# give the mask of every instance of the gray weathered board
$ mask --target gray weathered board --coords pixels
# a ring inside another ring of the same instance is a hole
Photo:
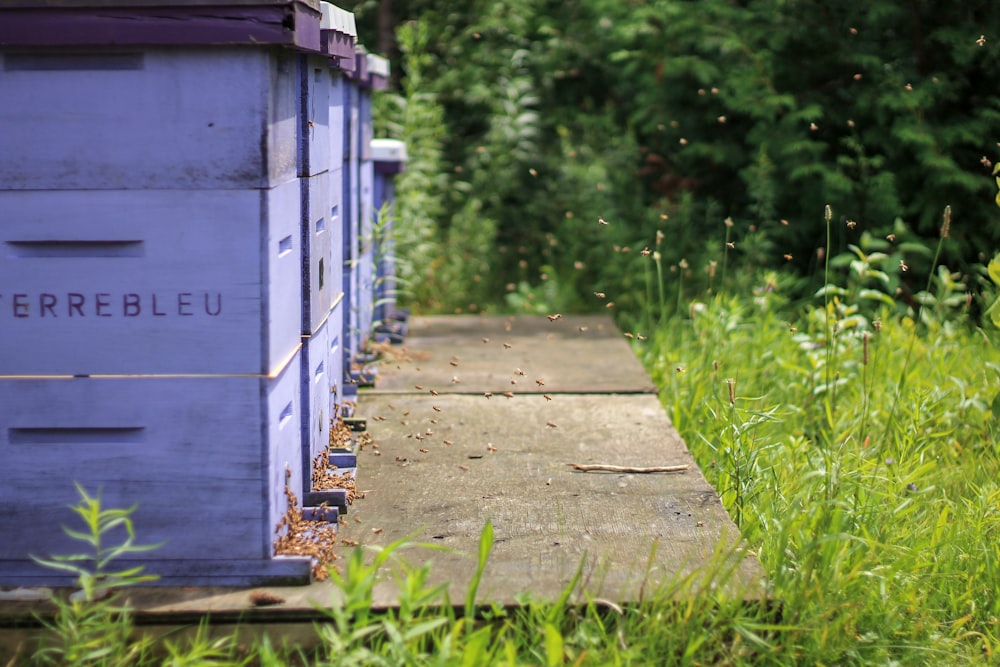
[[[510,604],[527,591],[540,600],[557,598],[583,561],[583,584],[588,593],[619,601],[635,601],[648,588],[718,565],[712,554],[738,543],[738,532],[653,395],[620,396],[559,394],[550,401],[539,395],[489,399],[470,395],[366,395],[360,404],[379,449],[369,447],[359,455],[360,483],[366,497],[355,502],[347,525],[341,528],[341,537],[380,547],[402,538],[455,550],[446,552],[415,548],[403,553],[409,563],[433,562],[432,583],[450,583],[452,600],[461,600],[475,570],[477,544],[486,520],[494,524],[495,542],[481,588],[481,600]],[[690,464],[690,470],[677,474],[582,473],[573,470],[568,463],[644,466]],[[759,596],[761,572],[755,558],[742,557],[730,584]],[[375,603],[392,606],[394,589],[388,584]]]
[[[341,537],[367,545],[383,546],[405,537],[451,551],[412,548],[404,553],[408,562],[432,561],[432,581],[450,583],[452,600],[461,600],[475,570],[478,539],[487,520],[493,522],[495,541],[480,592],[482,600],[511,604],[521,592],[546,600],[558,596],[583,562],[583,584],[588,593],[620,601],[636,600],[645,585],[664,584],[720,565],[714,554],[739,545],[738,532],[654,395],[654,386],[609,316],[516,316],[414,317],[404,347],[380,365],[375,391],[362,393],[359,406],[377,446],[359,453],[359,489],[367,493],[354,504]],[[761,594],[762,570],[755,559],[735,551],[730,585],[753,597]],[[687,472],[672,474],[581,473],[573,470],[569,463],[635,466],[691,465]],[[377,604],[391,606],[395,591],[387,580]]]
[[[418,385],[428,392],[474,393],[511,391],[516,394],[566,392],[589,393],[653,393],[655,387],[630,349],[624,336],[607,316],[562,316],[554,320],[537,316],[435,316],[413,318],[402,352],[380,365],[375,392],[415,392]]]

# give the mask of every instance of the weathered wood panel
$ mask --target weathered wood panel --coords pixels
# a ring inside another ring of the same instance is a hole
[[[360,339],[362,344],[371,337],[374,313],[376,267],[375,227],[374,190],[374,170],[372,160],[362,160],[359,167],[359,191],[360,215],[358,253],[359,251],[358,276],[358,319]]]
[[[302,404],[301,418],[302,440],[302,454],[303,486],[295,492],[301,497],[304,492],[311,490],[311,461],[327,447],[329,441],[332,400],[332,392],[334,380],[331,374],[334,369],[330,367],[330,338],[331,324],[328,319],[312,336],[303,337],[301,382]]]
[[[300,178],[303,216],[301,228],[303,255],[302,324],[302,334],[308,335],[314,332],[326,318],[332,306],[334,298],[340,295],[340,285],[334,282],[333,266],[344,264],[338,254],[333,254],[341,249],[333,243],[338,240],[331,213],[330,173],[324,172],[317,175]]]
[[[345,119],[345,104],[348,86],[351,84],[342,72],[330,69],[331,80],[329,98],[329,123],[331,129],[328,136],[330,143],[329,151],[330,169],[342,169],[344,159],[346,131],[344,127]]]
[[[79,500],[73,483],[79,483],[91,493],[101,492],[105,507],[138,507],[133,516],[139,540],[145,543],[165,542],[162,547],[146,556],[150,563],[173,559],[270,560],[274,529],[287,507],[283,493],[286,467],[293,471],[291,483],[301,485],[300,366],[297,358],[274,380],[250,377],[32,380],[0,380],[0,464],[5,480],[0,490],[0,561],[27,561],[30,554],[75,553],[82,547],[60,532],[59,524],[73,525],[75,516],[66,508]],[[0,567],[0,582],[8,584],[7,570]]]
[[[309,583],[311,563],[308,557],[276,556],[269,559],[212,559],[190,558],[168,560],[148,561],[125,559],[115,561],[115,567],[123,569],[144,565],[146,573],[159,575],[160,579],[150,585],[154,587],[186,587],[198,586],[200,591],[209,582],[216,587],[240,587],[242,599],[249,600],[245,588],[267,585],[280,586],[295,586],[301,590]],[[69,586],[75,584],[75,579],[70,575],[63,574],[47,569],[32,562],[19,561],[8,561],[0,559],[0,572],[6,580],[16,582],[20,586]],[[129,594],[133,600],[155,598],[157,588],[149,589],[132,589]],[[0,620],[4,616],[0,610]]]
[[[0,375],[133,374],[266,374],[281,367],[298,346],[301,320],[301,245],[298,182],[293,180],[271,190],[177,191],[0,191],[0,321],[5,343],[0,350]]]
[[[364,521],[342,526],[343,537],[378,547],[413,534],[413,541],[448,547],[454,551],[406,551],[405,558],[414,563],[433,561],[431,584],[447,583],[453,600],[461,600],[474,572],[479,535],[487,519],[493,522],[496,542],[482,582],[480,600],[513,604],[520,593],[529,592],[537,599],[556,599],[583,561],[583,587],[590,595],[601,595],[620,603],[635,601],[643,590],[685,575],[722,566],[712,555],[739,544],[739,534],[654,396],[557,395],[549,402],[541,396],[519,396],[509,400],[460,395],[423,396],[363,394],[361,406],[382,455],[361,452],[358,463],[366,494],[350,511]],[[574,472],[568,463],[597,463],[640,466],[690,463],[689,471],[673,476]],[[760,566],[752,556],[737,552],[728,563],[736,569],[728,584],[750,596],[762,595]],[[394,586],[376,589],[376,606],[396,605]]]
[[[331,417],[335,414],[338,407],[344,399],[343,389],[345,380],[345,366],[343,341],[344,331],[343,321],[344,317],[344,310],[341,302],[337,302],[329,315],[327,324],[328,334],[328,348],[327,363],[331,386]]]
[[[543,394],[557,392],[592,393],[653,393],[657,390],[609,316],[561,316],[553,321],[540,316],[484,316],[476,317],[433,316],[411,318],[405,345],[413,361],[402,362],[389,358],[381,366],[375,392],[408,392],[418,385],[429,391],[483,394],[490,391],[498,397],[507,391],[518,394]]]
[[[193,48],[181,51],[160,48],[85,54],[50,51],[0,54],[0,104],[4,118],[17,119],[17,129],[0,132],[0,181],[5,189],[201,189],[273,187],[296,176],[298,121],[298,106],[295,55],[242,48]]]
[[[330,283],[334,303],[341,299],[344,292],[345,278],[345,263],[343,254],[345,250],[344,208],[345,204],[343,195],[344,179],[342,167],[329,172],[328,178],[329,198],[329,206],[328,215],[330,236],[329,247]]]
[[[299,176],[308,177],[328,171],[331,167],[330,156],[330,104],[331,80],[329,58],[323,56],[301,55],[298,59],[300,107],[299,115],[301,140],[300,145]]]
[[[360,350],[359,285],[357,266],[359,262],[360,208],[359,188],[360,178],[359,139],[359,102],[360,92],[353,78],[344,88],[344,162],[342,172],[342,223],[344,247],[342,256],[344,271],[344,334],[342,340],[346,359],[350,360]],[[356,395],[356,388],[349,384],[345,384],[345,396]],[[349,373],[351,366],[345,365],[345,373]]]

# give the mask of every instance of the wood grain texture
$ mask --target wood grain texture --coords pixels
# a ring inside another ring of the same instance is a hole
[[[345,334],[343,340],[345,358],[350,359],[360,350],[361,342],[358,295],[359,291],[358,272],[354,269],[358,264],[360,256],[360,172],[359,149],[360,93],[355,82],[352,78],[344,88],[344,161],[342,173],[342,199],[343,203],[342,222],[344,249],[342,257],[344,262],[344,320]]]
[[[328,56],[300,55],[298,60],[300,88],[300,134],[301,138],[299,176],[305,177],[312,176],[328,171],[331,167],[330,154],[330,111],[331,71]]]
[[[358,294],[358,318],[361,338],[363,342],[368,340],[371,336],[373,326],[376,271],[375,234],[374,229],[376,212],[373,205],[374,189],[374,176],[373,165],[370,159],[361,161],[359,168],[359,194],[360,210],[358,251],[360,260],[357,266]]]
[[[404,347],[410,354],[412,361],[401,362],[388,358],[380,366],[380,373],[375,389],[376,393],[408,392],[418,385],[441,392],[482,394],[488,391],[498,396],[507,391],[517,394],[550,394],[554,392],[594,393],[655,393],[655,387],[611,319],[605,316],[564,316],[554,321],[538,316],[496,316],[464,317],[433,316],[412,318]]]
[[[343,526],[343,536],[366,545],[383,545],[415,533],[413,540],[451,548],[456,552],[410,551],[406,557],[412,562],[433,561],[433,583],[448,583],[453,599],[461,599],[474,571],[476,546],[485,521],[494,523],[495,543],[482,586],[482,600],[511,603],[524,591],[545,600],[557,597],[583,560],[584,589],[620,602],[636,601],[648,572],[647,588],[711,567],[714,552],[738,545],[739,534],[653,395],[605,396],[561,394],[548,402],[540,395],[491,400],[469,395],[364,395],[359,408],[370,417],[368,429],[379,445],[379,457],[369,449],[359,455],[359,487],[367,492],[350,510],[364,522]],[[567,461],[642,466],[688,464],[692,468],[683,475],[586,474],[570,470]],[[736,552],[731,585],[752,595],[760,595],[760,566],[752,557]],[[390,584],[378,593],[377,604],[392,606],[394,590]]]
[[[334,282],[333,266],[344,264],[340,256],[339,236],[331,218],[330,173],[324,172],[313,176],[300,178],[303,216],[301,230],[303,258],[302,277],[302,334],[308,335],[316,331],[325,320],[332,306],[333,299],[340,294],[340,285]]]
[[[0,322],[6,343],[0,350],[0,375],[121,374],[267,374],[281,368],[300,342],[302,272],[298,183],[294,180],[269,190],[36,191],[0,190]]]
[[[331,372],[339,369],[340,365],[330,366],[330,323],[328,319],[312,336],[303,338],[301,379],[302,395],[301,426],[302,434],[302,460],[301,469],[307,473],[302,476],[302,485],[295,493],[301,498],[305,492],[311,490],[311,465],[313,460],[328,446],[333,403],[332,386],[334,379]]]

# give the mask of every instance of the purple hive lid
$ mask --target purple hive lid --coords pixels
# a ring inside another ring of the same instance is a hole
[[[202,45],[278,45],[320,52],[320,0],[227,0],[217,3],[200,0],[5,0],[0,6],[0,47],[38,47]]]

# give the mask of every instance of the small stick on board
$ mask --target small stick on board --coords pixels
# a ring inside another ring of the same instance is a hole
[[[645,474],[646,473],[678,473],[685,472],[691,467],[687,464],[667,466],[640,467],[611,465],[605,464],[588,464],[568,463],[575,469],[584,472],[592,472],[596,471]]]

